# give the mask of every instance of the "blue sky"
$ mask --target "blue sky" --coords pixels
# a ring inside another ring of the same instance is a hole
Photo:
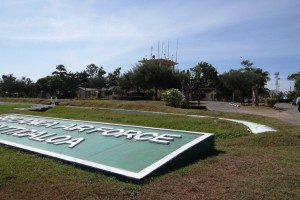
[[[259,67],[270,73],[271,81],[267,84],[270,89],[275,90],[274,72],[280,72],[280,90],[287,91],[293,83],[285,79],[288,75],[300,71],[300,10],[300,0],[294,0],[196,0],[164,0],[158,1],[132,0],[6,0],[1,0],[0,7],[0,75],[11,74],[19,78],[23,76],[34,80],[51,74],[55,69],[56,65],[63,64],[68,71],[76,72],[84,70],[86,66],[92,63],[103,67],[108,73],[118,67],[122,67],[122,72],[126,72],[140,60],[145,57],[150,57],[152,45],[154,55],[158,56],[158,41],[160,45],[160,58],[165,55],[174,60],[176,59],[176,45],[178,40],[177,60],[179,69],[187,69],[195,66],[198,62],[205,61],[216,67],[219,73],[240,68],[241,56],[253,62],[255,67]]]

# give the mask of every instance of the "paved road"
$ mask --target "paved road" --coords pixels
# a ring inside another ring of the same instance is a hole
[[[231,105],[227,102],[223,102],[205,101],[200,102],[208,108],[206,109],[212,110],[228,112],[233,112],[251,114],[259,115],[276,118],[281,120],[284,121],[300,126],[300,114],[297,109],[297,107],[287,103],[278,103],[274,106],[279,109],[265,110],[257,110],[246,107],[238,107]]]

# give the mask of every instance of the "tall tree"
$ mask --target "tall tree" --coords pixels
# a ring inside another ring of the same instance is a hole
[[[78,86],[84,87],[88,87],[89,79],[89,74],[85,71],[87,70],[85,70],[81,72],[77,72],[76,71],[75,76],[78,81]]]
[[[20,97],[33,97],[35,93],[35,85],[31,79],[25,77],[21,77],[21,79],[19,79],[13,76],[13,74],[8,74],[10,75],[3,75],[2,77],[2,81],[0,78],[0,93],[10,96],[12,95]]]
[[[51,94],[54,95],[59,96],[57,97],[61,98],[65,95],[66,91],[66,84],[65,79],[64,81],[61,77],[57,76],[50,76],[48,80],[48,87]]]
[[[20,80],[17,80],[19,87],[19,92],[22,93],[22,96],[29,97],[34,97],[35,95],[35,83],[29,78],[23,77],[22,76]]]
[[[101,65],[99,69],[98,67],[98,72],[97,76],[100,77],[105,77],[103,76],[107,73],[106,72]]]
[[[204,88],[214,88],[218,85],[219,79],[217,70],[210,64],[209,64],[206,62],[200,62],[194,67],[190,69],[190,85],[193,92],[196,96],[198,103],[198,105],[200,105],[201,93]]]
[[[151,63],[144,63],[146,64],[141,64],[136,66],[134,78],[135,78],[135,84],[137,84],[139,88],[144,89],[154,89],[155,95],[155,100],[159,99],[158,98],[158,90],[170,88],[175,78],[174,74],[171,68],[166,67]]]
[[[10,74],[6,75],[2,75],[2,86],[1,88],[3,92],[10,96],[13,92],[17,92],[16,82],[17,78],[12,75],[14,74]]]
[[[200,106],[201,92],[201,91],[204,87],[204,83],[203,74],[201,70],[201,68],[196,66],[197,67],[191,68],[190,73],[190,75],[188,70],[188,80],[190,83],[190,88],[187,90],[191,89],[193,93],[194,94],[196,95],[197,103],[198,101],[198,106]],[[189,92],[188,90],[188,96],[189,94],[190,96]],[[189,99],[188,100],[189,102]]]
[[[48,88],[48,82],[49,76],[45,77],[44,77],[37,80],[36,84],[36,88],[37,92],[43,91],[48,92],[50,92]]]
[[[218,73],[215,67],[214,67],[206,62],[201,62],[193,68],[199,68],[202,74],[203,83],[205,88],[216,88],[219,83],[219,78]]]
[[[175,72],[173,72],[171,68],[160,66],[157,64],[144,63],[146,64],[139,64],[137,65],[126,73],[122,74],[118,82],[122,89],[128,91],[132,89],[136,90],[138,93],[142,90],[154,89],[155,97],[156,101],[158,98],[158,91],[161,89],[167,89],[172,87],[176,88],[180,88],[180,81]]]
[[[86,71],[89,76],[89,78],[95,78],[98,74],[98,66],[95,65],[95,64],[91,64],[86,67]]]
[[[77,75],[77,73],[68,72],[67,77],[65,81],[66,85],[65,92],[65,98],[72,98],[76,97],[76,91],[79,86],[80,86],[80,83],[79,79]]]
[[[253,65],[253,63],[248,60],[243,60],[242,62],[241,60],[241,65],[245,66],[243,67],[247,69],[248,69],[252,67]]]
[[[269,73],[267,71],[263,71],[263,70],[259,68],[253,67],[253,63],[252,63],[248,60],[244,60],[240,63],[244,66],[244,69],[241,69],[242,72],[246,74],[246,76],[249,80],[251,84],[252,94],[252,105],[254,106],[258,106],[259,104],[259,93],[264,87],[270,79],[269,77]]]
[[[240,95],[242,103],[244,98],[248,98],[248,99],[252,96],[253,107],[254,106],[258,106],[259,102],[259,94],[265,91],[265,84],[266,86],[268,80],[270,80],[269,75],[269,73],[259,68],[253,67],[253,63],[247,60],[245,60],[240,63],[244,66],[242,68],[238,70],[231,70],[228,72],[223,73],[222,77],[222,81],[223,81],[225,86],[230,89],[233,93],[237,94],[238,93]]]
[[[117,86],[118,82],[118,80],[120,77],[121,71],[121,67],[118,67],[113,73],[109,73],[107,79],[108,77],[108,86]]]
[[[107,73],[106,72],[101,65],[101,67],[98,67],[93,64],[92,64],[88,66],[86,70],[89,75],[89,87],[94,88],[101,88],[106,87],[107,83],[107,78],[103,76]]]
[[[59,97],[60,98],[64,96],[66,91],[67,86],[65,80],[63,80],[60,76],[56,76],[56,75],[54,76],[47,76],[38,80],[36,84],[37,90],[40,91],[42,90],[51,94],[51,95],[55,95]]]
[[[65,66],[61,64],[56,66],[56,71],[53,72],[52,75],[56,75],[60,77],[61,78],[65,78],[67,74],[67,71],[65,67],[63,67]]]
[[[246,75],[246,74],[239,70],[232,70],[232,69],[228,72],[224,72],[221,77],[221,80],[226,88],[230,91],[233,96],[232,99],[234,101],[236,96],[240,97],[241,101],[243,102],[244,97],[249,99],[251,96],[251,82],[250,84],[249,79]]]
[[[139,88],[135,86],[137,86],[138,85],[134,83],[135,81],[135,77],[134,77],[135,75],[133,70],[129,70],[129,71],[121,75],[119,81],[118,79],[118,84],[121,88],[121,89],[126,91],[127,92],[131,90],[132,89],[137,89],[135,90],[139,91]]]
[[[288,80],[290,80],[294,81],[294,88],[296,95],[300,95],[300,71],[297,73],[295,73],[288,76]]]

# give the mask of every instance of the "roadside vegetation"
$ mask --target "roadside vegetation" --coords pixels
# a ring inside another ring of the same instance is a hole
[[[0,114],[13,113],[96,121],[176,129],[216,133],[216,150],[215,154],[188,165],[147,179],[138,183],[120,179],[110,174],[51,158],[39,155],[4,145],[0,145],[0,199],[300,199],[300,173],[299,169],[300,159],[299,155],[300,149],[300,127],[271,118],[251,115],[210,111],[187,110],[166,106],[164,102],[152,101],[133,102],[127,101],[94,101],[61,100],[60,105],[45,112],[38,112],[13,110],[17,107],[21,108],[31,106],[27,104],[16,104],[0,105]],[[92,107],[100,107],[155,111],[204,115],[241,119],[265,124],[279,131],[256,135],[250,134],[244,126],[214,118],[193,118],[185,116],[161,115],[146,115],[138,113],[127,113],[118,111],[89,109],[68,107],[62,105],[76,105]],[[28,103],[46,103],[38,99],[23,99]]]
[[[56,66],[54,71],[49,75],[40,78],[35,82],[28,78],[23,77],[19,78],[13,76],[13,74],[2,75],[0,78],[0,97],[12,97],[41,98],[50,97],[62,99],[70,99],[105,98],[148,100],[151,99],[159,100],[163,91],[173,88],[181,91],[185,97],[186,103],[190,100],[198,101],[199,107],[201,98],[208,98],[208,91],[216,91],[212,99],[225,100],[235,102],[242,102],[251,100],[253,106],[258,106],[261,99],[270,97],[275,99],[281,100],[286,96],[291,103],[300,92],[300,72],[288,75],[288,79],[294,81],[294,91],[287,92],[271,91],[265,87],[270,78],[270,73],[256,66],[248,60],[241,61],[241,68],[236,70],[231,69],[220,74],[214,66],[206,62],[200,62],[196,65],[186,70],[174,69],[169,66],[163,66],[153,63],[136,64],[133,68],[125,72],[121,72],[121,67],[117,67],[113,72],[107,73],[102,66],[97,66],[94,64],[87,65],[82,71],[74,72],[67,71],[65,66],[61,64]],[[86,89],[91,89],[92,93],[87,93]]]

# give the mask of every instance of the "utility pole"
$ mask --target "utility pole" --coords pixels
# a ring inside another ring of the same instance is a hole
[[[277,97],[279,93],[279,80],[280,80],[279,76],[279,72],[275,72],[275,90]]]

